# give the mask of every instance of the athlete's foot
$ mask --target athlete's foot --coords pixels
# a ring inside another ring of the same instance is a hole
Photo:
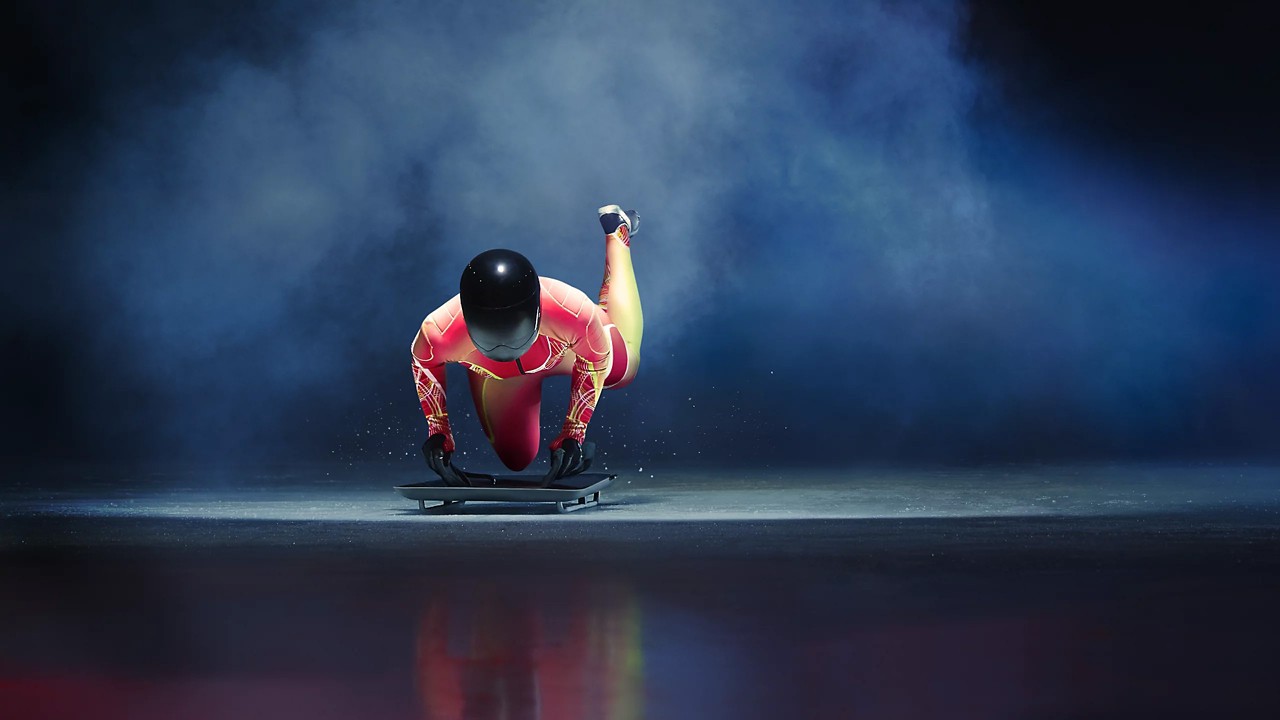
[[[607,235],[612,235],[624,224],[627,228],[627,238],[634,235],[638,232],[639,218],[638,213],[634,210],[624,212],[618,205],[607,205],[597,209],[601,225]]]

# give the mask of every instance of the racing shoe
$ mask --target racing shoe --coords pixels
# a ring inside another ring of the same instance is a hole
[[[624,212],[618,205],[607,205],[597,209],[601,225],[606,234],[613,234],[621,225],[626,225],[628,238],[635,235],[638,231],[639,219],[638,213],[634,210]]]

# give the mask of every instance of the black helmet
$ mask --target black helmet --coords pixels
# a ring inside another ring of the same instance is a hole
[[[460,298],[465,322],[472,341],[482,354],[493,360],[509,362],[515,360],[531,347],[538,334],[540,323],[540,281],[530,261],[519,253],[504,249],[491,249],[473,258],[463,272],[460,282]]]

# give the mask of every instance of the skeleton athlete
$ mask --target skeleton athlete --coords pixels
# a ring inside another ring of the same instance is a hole
[[[643,318],[630,255],[630,240],[638,227],[638,215],[612,204],[597,210],[605,235],[606,262],[598,305],[583,292],[559,280],[538,276],[524,255],[500,248],[481,253],[467,265],[460,282],[460,292],[425,318],[412,346],[412,365],[418,395],[428,426],[428,438],[422,448],[428,463],[449,485],[469,485],[466,475],[449,462],[455,446],[446,406],[445,363],[458,362],[468,369],[471,392],[483,430],[503,463],[512,470],[524,470],[536,457],[540,442],[539,420],[543,379],[551,375],[572,375],[569,408],[562,430],[550,445],[551,466],[543,485],[587,469],[592,455],[590,444],[584,446],[586,429],[603,388],[626,386],[636,375],[643,327]]]

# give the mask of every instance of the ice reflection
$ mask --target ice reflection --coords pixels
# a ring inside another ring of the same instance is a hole
[[[642,717],[643,668],[640,602],[629,584],[583,583],[558,594],[545,590],[514,592],[510,586],[478,584],[432,593],[420,619],[417,640],[417,684],[426,718],[434,720],[535,719],[573,720],[579,718],[629,719]]]

